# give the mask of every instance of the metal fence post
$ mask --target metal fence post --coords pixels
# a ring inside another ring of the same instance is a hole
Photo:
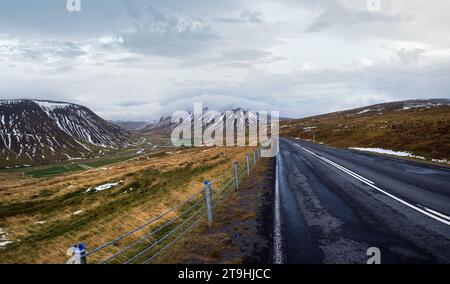
[[[78,245],[74,245],[73,249],[75,254],[74,264],[87,264],[86,249],[85,245],[84,244],[80,244],[77,246]]]
[[[250,158],[248,154],[247,153],[246,158],[247,173],[248,176],[250,176]]]
[[[211,189],[211,185],[210,181],[206,181],[204,182],[205,186],[205,196],[207,208],[207,212],[208,224],[210,230],[212,228],[213,220],[213,209],[212,204]]]
[[[235,162],[234,164],[235,180],[235,190],[237,191],[239,188],[239,181],[238,166],[238,162]]]

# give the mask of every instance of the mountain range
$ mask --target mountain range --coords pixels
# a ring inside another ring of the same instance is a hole
[[[145,137],[147,141],[157,145],[170,145],[170,134],[176,124],[171,122],[171,116],[165,116],[154,122],[108,122],[86,107],[70,103],[53,101],[20,99],[22,100],[0,100],[0,168],[32,166],[67,160],[98,156],[107,151],[135,145],[136,137]],[[280,119],[281,127],[281,136],[309,139],[339,147],[377,147],[395,150],[405,150],[429,158],[450,159],[450,99],[433,99],[431,100],[415,100],[387,103],[300,119]],[[201,124],[205,128],[221,121],[226,125],[227,119],[224,112],[218,119],[213,120],[205,114],[195,120],[193,113],[188,113],[186,119],[190,119],[193,126]],[[233,127],[246,126],[251,122],[258,122],[258,117],[241,108],[234,108],[234,112],[240,111],[248,117],[235,121]]]
[[[80,105],[62,102],[39,100],[0,100],[0,167],[29,166],[64,160],[81,158],[98,153],[103,149],[125,147],[132,143],[129,133],[125,130],[103,119],[86,107]]]

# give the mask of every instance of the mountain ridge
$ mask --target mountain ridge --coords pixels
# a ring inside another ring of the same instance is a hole
[[[81,105],[59,101],[43,100],[18,99],[16,100],[0,100],[0,151],[1,155],[0,166],[6,167],[29,166],[51,162],[81,158],[96,151],[101,151],[102,148],[114,148],[127,146],[131,142],[128,132],[101,118],[88,108]]]
[[[405,151],[429,160],[439,160],[450,161],[450,111],[450,99],[430,99],[428,100],[410,100],[384,103],[326,114],[281,122],[280,135],[282,136],[310,140],[336,147],[371,148],[377,148],[398,151]]]

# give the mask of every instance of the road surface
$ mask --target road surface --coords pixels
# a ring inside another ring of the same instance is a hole
[[[450,170],[403,160],[380,156],[344,149],[337,149],[300,140],[280,139],[280,153],[277,158],[277,181],[275,193],[274,238],[274,262],[279,263],[368,263],[367,249],[374,247],[381,251],[381,263],[450,263]]]

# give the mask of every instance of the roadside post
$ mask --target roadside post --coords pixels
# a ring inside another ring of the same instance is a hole
[[[254,151],[253,156],[254,156],[253,163],[254,161],[254,165],[256,165],[257,159],[257,151]]]
[[[235,180],[235,190],[237,191],[239,188],[239,179],[238,166],[238,162],[235,162],[234,164]]]
[[[213,224],[213,209],[212,204],[211,189],[211,185],[210,181],[206,181],[204,182],[205,186],[205,196],[207,208],[207,213],[208,223],[209,229],[211,229]]]
[[[247,175],[250,176],[250,158],[248,154],[246,156],[246,163],[247,171]]]
[[[83,244],[78,244],[80,245],[75,245],[73,246],[74,256],[74,264],[87,264],[86,249],[85,245]]]

